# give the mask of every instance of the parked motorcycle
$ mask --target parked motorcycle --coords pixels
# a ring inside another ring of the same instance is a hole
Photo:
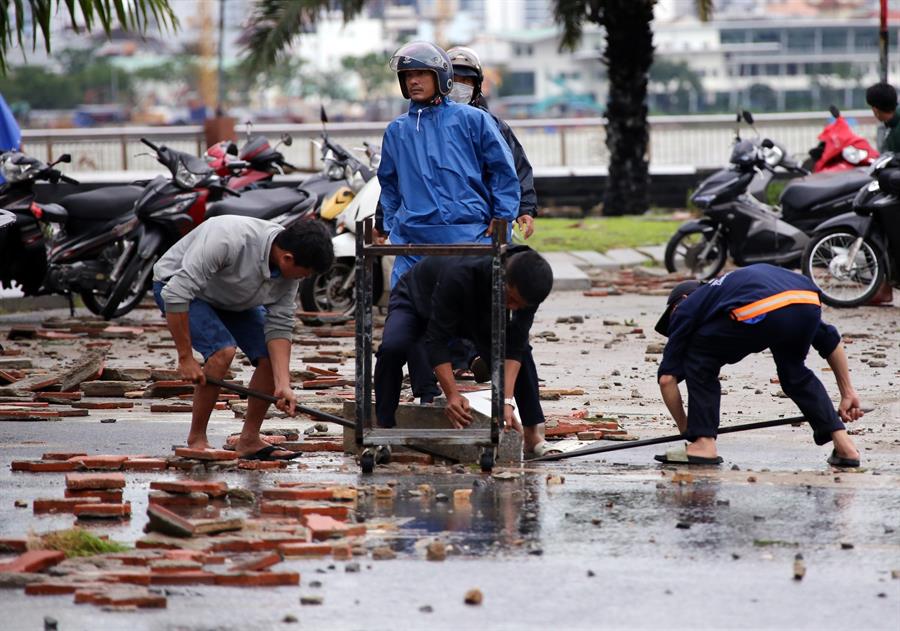
[[[322,169],[302,182],[301,188],[318,196],[319,200],[316,209],[318,216],[334,229],[334,220],[344,212],[354,197],[375,175],[380,158],[380,146],[364,143],[369,165],[365,164],[354,156],[353,152],[330,139],[327,132],[327,115],[323,106],[320,110],[320,117],[323,127],[320,140],[312,141],[320,150]]]
[[[335,223],[336,234],[332,240],[334,251],[334,263],[329,272],[302,280],[300,287],[300,299],[302,308],[306,311],[313,312],[323,311],[353,314],[355,310],[356,223],[374,215],[381,192],[380,184],[377,178],[372,178],[362,188],[349,204],[344,212],[337,216]],[[373,298],[376,305],[387,305],[390,288],[390,278],[394,257],[384,257],[376,260],[375,264],[382,272],[374,274]]]
[[[855,307],[869,302],[886,282],[895,287],[900,287],[900,158],[885,153],[872,165],[872,175],[875,179],[858,191],[853,203],[853,211],[823,222],[812,236],[803,252],[801,265],[803,273],[819,287],[824,303],[838,307]]]
[[[7,182],[0,187],[0,206],[15,215],[17,221],[5,231],[3,246],[0,250],[0,284],[7,286],[17,283],[26,295],[52,294],[80,294],[86,306],[99,315],[102,306],[94,298],[97,292],[106,292],[113,280],[115,264],[126,245],[126,236],[137,223],[131,209],[144,189],[135,185],[116,186],[68,195],[55,204],[40,204],[35,201],[35,183],[39,181],[78,183],[55,168],[59,163],[70,163],[71,157],[67,154],[48,164],[19,152],[8,152],[0,156],[0,171]]]
[[[804,167],[810,169],[815,173],[831,171],[840,171],[869,166],[879,157],[878,151],[864,138],[856,133],[845,120],[836,106],[832,105],[829,110],[834,120],[826,126],[818,136],[819,144],[809,151],[810,158],[804,163]]]
[[[207,162],[220,177],[227,178],[229,188],[240,191],[265,185],[271,181],[276,174],[284,174],[286,170],[295,171],[296,167],[285,160],[284,155],[277,150],[282,144],[291,147],[293,140],[289,134],[282,134],[280,141],[272,146],[268,138],[260,135],[254,136],[248,134],[248,139],[240,150],[233,141],[223,140],[208,148],[204,156]]]
[[[308,216],[316,198],[301,190],[288,188],[263,188],[240,193],[227,186],[225,181],[202,159],[164,146],[158,146],[143,137],[140,141],[154,151],[158,161],[170,171],[172,177],[159,176],[150,182],[135,204],[136,227],[128,236],[127,249],[117,261],[115,283],[108,295],[101,313],[107,319],[124,315],[138,304],[150,287],[152,269],[158,259],[179,239],[207,218],[224,215],[240,215],[269,220],[288,226]]]
[[[686,273],[700,279],[713,278],[722,270],[729,254],[738,266],[764,262],[788,266],[796,265],[811,233],[825,220],[847,211],[851,206],[856,191],[870,179],[863,170],[857,170],[809,175],[807,171],[788,157],[784,148],[770,140],[742,140],[738,132],[728,166],[705,179],[691,197],[692,202],[704,211],[704,217],[684,223],[670,239],[665,250],[665,264],[668,271]],[[780,209],[771,207],[747,192],[751,185],[762,173],[774,174],[777,170],[803,176],[788,182],[780,197]],[[744,114],[752,126],[752,115]]]

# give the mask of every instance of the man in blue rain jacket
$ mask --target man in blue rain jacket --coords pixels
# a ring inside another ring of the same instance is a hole
[[[400,48],[390,61],[391,68],[396,71],[403,95],[412,101],[409,111],[389,124],[384,136],[378,176],[382,189],[379,202],[383,209],[383,225],[375,225],[379,233],[388,234],[392,244],[465,243],[489,242],[491,220],[500,219],[512,223],[519,214],[520,186],[510,150],[489,114],[477,108],[455,103],[447,98],[452,86],[453,68],[445,51],[428,42],[413,42]],[[391,280],[392,287],[419,257],[402,256],[396,259]]]

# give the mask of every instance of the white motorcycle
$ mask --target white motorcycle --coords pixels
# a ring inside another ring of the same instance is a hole
[[[336,236],[332,240],[335,260],[331,269],[323,274],[304,279],[300,286],[300,300],[303,310],[310,312],[332,312],[353,315],[355,311],[356,223],[374,215],[381,192],[380,184],[377,177],[372,177],[360,190],[335,221]],[[390,289],[390,278],[394,257],[380,257],[375,264],[381,268],[381,274],[374,273],[373,297],[375,306],[387,306]]]

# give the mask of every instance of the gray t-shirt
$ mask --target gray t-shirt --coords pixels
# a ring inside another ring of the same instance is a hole
[[[219,309],[230,311],[244,311],[260,305],[266,308],[264,329],[267,342],[274,338],[291,339],[296,307],[295,303],[299,280],[273,277],[269,265],[269,256],[275,236],[285,228],[276,223],[254,218],[235,216],[223,216],[208,219],[170,248],[154,266],[154,280],[166,283],[161,293],[167,311],[175,313],[188,311],[191,300],[198,298]]]

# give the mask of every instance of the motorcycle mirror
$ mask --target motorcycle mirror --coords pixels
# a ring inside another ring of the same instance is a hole
[[[283,133],[281,136],[281,140],[284,145],[288,147],[292,145],[293,140],[291,135],[287,133]]]
[[[743,119],[748,125],[753,126],[754,122],[754,119],[752,113],[746,110],[742,110],[742,115]]]
[[[767,138],[762,141],[761,145],[766,148],[770,149],[774,147],[774,142]]]
[[[841,115],[840,110],[833,104],[829,106],[829,111],[832,116],[836,119],[841,117]]]
[[[65,153],[60,156],[57,160],[58,163],[71,163],[72,159],[71,155],[67,153]]]
[[[320,105],[320,120],[323,125],[327,123],[328,122],[328,118],[325,109],[323,105]]]
[[[742,111],[740,110],[739,109],[736,113],[736,118],[735,122],[739,125],[742,121]]]

